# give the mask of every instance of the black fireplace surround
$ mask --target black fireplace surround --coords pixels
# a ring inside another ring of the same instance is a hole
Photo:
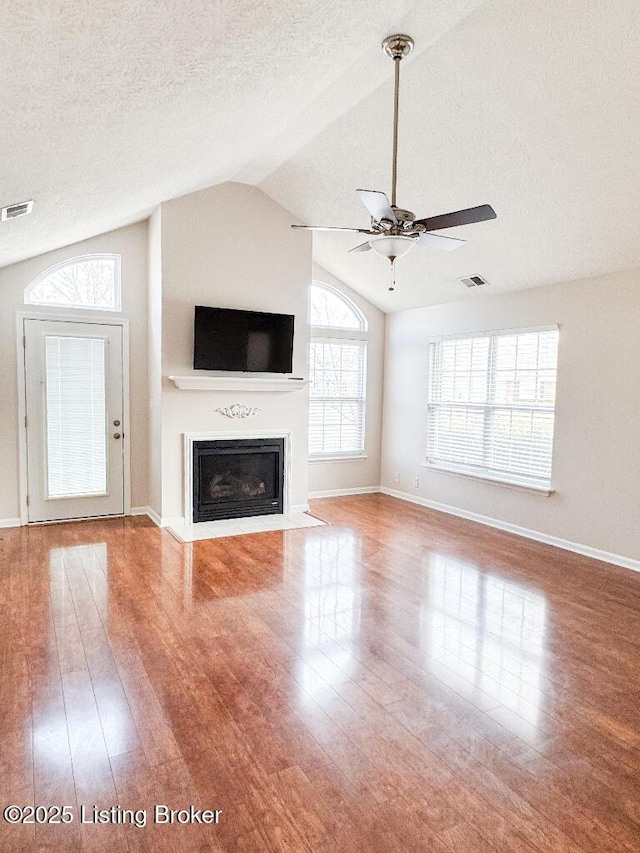
[[[266,438],[262,439],[209,440],[193,442],[193,522],[199,522],[283,512],[284,460],[284,438]]]

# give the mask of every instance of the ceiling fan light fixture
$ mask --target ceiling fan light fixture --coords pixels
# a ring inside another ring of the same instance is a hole
[[[417,236],[401,235],[390,235],[382,234],[371,238],[368,243],[374,251],[380,256],[389,260],[396,259],[405,255],[409,252],[417,240]]]

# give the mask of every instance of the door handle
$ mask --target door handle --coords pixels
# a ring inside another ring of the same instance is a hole
[[[119,439],[121,438],[121,434],[117,432],[113,435],[114,440],[115,439]]]

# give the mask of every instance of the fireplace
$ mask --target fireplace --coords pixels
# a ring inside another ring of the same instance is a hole
[[[284,469],[284,438],[258,438],[256,439],[199,440],[193,441],[193,522],[199,522],[268,514],[283,513]]]

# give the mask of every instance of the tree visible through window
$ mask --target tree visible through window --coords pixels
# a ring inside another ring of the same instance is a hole
[[[362,332],[366,330],[366,324],[360,312],[343,296],[336,291],[324,285],[313,283],[310,287],[310,323],[312,327],[320,327],[336,329],[351,329]]]
[[[364,441],[366,388],[366,321],[360,311],[345,297],[333,288],[314,282],[310,288],[310,309],[309,313],[311,330],[310,355],[310,375],[311,381],[309,423],[309,453],[312,458],[364,455]]]
[[[25,303],[28,304],[117,311],[121,309],[120,254],[94,254],[69,259],[53,266],[46,270],[25,289]]]

